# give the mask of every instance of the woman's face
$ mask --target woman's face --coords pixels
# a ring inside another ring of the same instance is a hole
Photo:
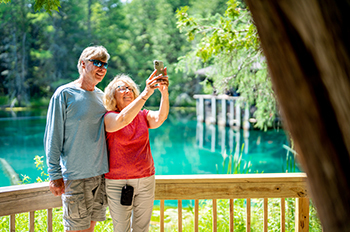
[[[118,81],[116,84],[117,87],[116,88],[115,94],[117,105],[118,110],[121,111],[135,99],[134,94],[134,93],[131,86],[128,85],[122,81]]]

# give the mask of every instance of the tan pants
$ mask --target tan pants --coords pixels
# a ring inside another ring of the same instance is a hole
[[[152,214],[154,198],[155,184],[155,175],[152,176],[138,179],[118,180],[110,179],[106,179],[106,190],[108,201],[109,208],[113,222],[114,232],[145,232],[149,231],[149,226]],[[132,204],[130,206],[120,205],[121,192],[122,188],[127,184],[134,187],[134,195]]]

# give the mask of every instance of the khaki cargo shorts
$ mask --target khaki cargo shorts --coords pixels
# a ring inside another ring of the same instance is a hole
[[[69,180],[65,181],[65,192],[62,196],[63,210],[63,222],[65,230],[82,230],[90,228],[91,221],[102,221],[106,220],[106,215],[107,199],[105,189],[105,180],[104,175],[98,176],[84,179],[74,180]]]

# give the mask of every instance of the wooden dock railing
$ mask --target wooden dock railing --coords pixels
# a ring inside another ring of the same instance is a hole
[[[284,232],[285,210],[285,198],[296,198],[295,219],[295,231],[300,232],[309,231],[309,201],[306,184],[306,175],[302,173],[290,173],[288,174],[245,174],[223,175],[176,175],[156,176],[156,185],[155,196],[157,200],[160,200],[160,231],[164,231],[164,200],[178,200],[178,231],[182,231],[182,200],[190,199],[195,200],[194,231],[199,231],[198,226],[198,221],[200,217],[200,213],[198,209],[200,199],[212,199],[213,205],[213,231],[217,231],[217,199],[230,199],[230,214],[229,212],[230,231],[234,231],[234,209],[233,207],[234,199],[247,199],[246,210],[247,214],[246,219],[246,231],[250,232],[251,206],[250,202],[252,198],[264,198],[264,216],[263,220],[264,224],[264,232],[268,230],[267,221],[268,223],[268,198],[281,198],[281,227],[280,231]],[[49,190],[48,183],[31,184],[5,187],[0,188],[0,216],[5,216],[10,215],[9,231],[15,231],[15,214],[29,212],[29,231],[34,231],[34,212],[38,210],[47,209],[48,217],[47,216],[48,231],[52,231],[52,209],[62,206],[60,197],[55,197]]]

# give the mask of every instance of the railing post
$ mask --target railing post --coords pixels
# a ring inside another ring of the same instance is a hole
[[[247,217],[246,228],[246,232],[250,232],[251,230],[251,200],[252,199],[248,198],[246,200],[246,213]]]
[[[309,230],[309,198],[296,198],[295,221],[295,232],[308,232]]]
[[[212,230],[213,232],[217,232],[217,200],[215,199],[213,199],[212,202],[213,207],[212,212]]]
[[[15,232],[15,214],[11,214],[10,217],[10,232]]]
[[[165,227],[164,222],[164,209],[165,211],[164,204],[164,200],[160,200],[160,232],[164,232]]]
[[[182,200],[178,200],[178,232],[182,232]]]
[[[234,230],[234,224],[235,226],[234,221],[234,199],[230,199],[230,217],[229,228],[229,232],[233,232]]]
[[[199,230],[199,199],[195,199],[194,216],[194,232],[198,232]]]
[[[53,221],[52,208],[48,208],[50,209],[47,209],[47,230],[48,232],[52,232],[53,230]]]
[[[264,201],[263,206],[264,204],[263,220],[263,224],[264,232],[268,232],[268,198],[264,198],[263,203]]]
[[[35,219],[35,211],[31,211],[30,213],[29,211],[29,230],[30,232],[34,232],[35,224],[34,225]]]
[[[280,219],[281,217],[280,230],[281,232],[285,232],[285,198],[281,198],[281,211],[280,216],[281,214]]]

